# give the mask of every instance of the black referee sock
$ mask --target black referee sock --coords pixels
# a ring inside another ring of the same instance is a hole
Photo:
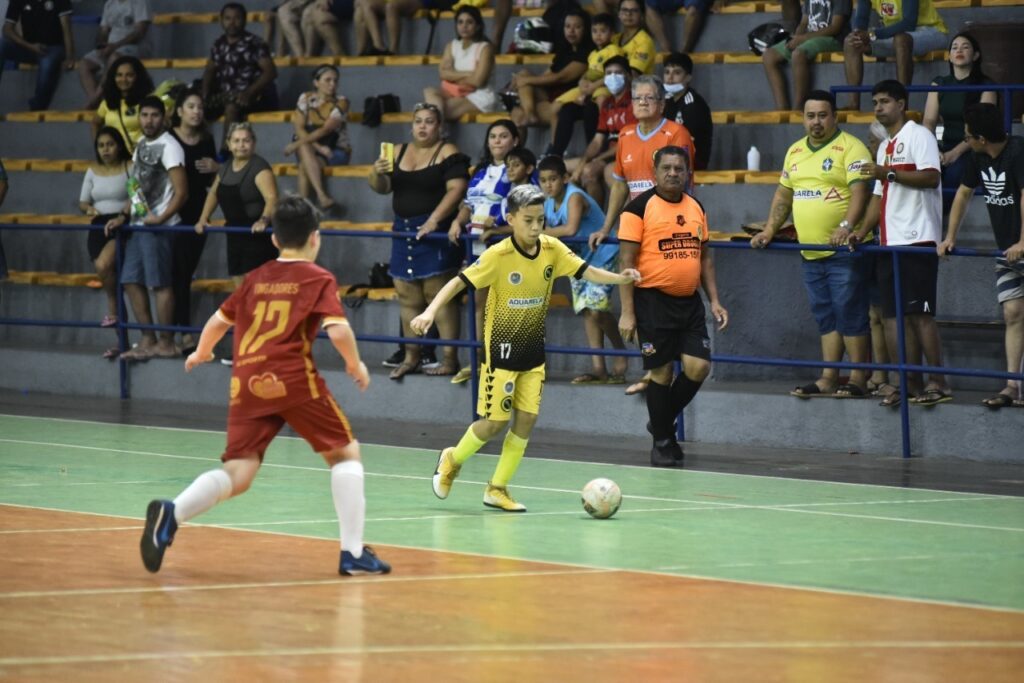
[[[696,382],[688,378],[684,373],[680,373],[676,378],[671,387],[671,403],[674,417],[680,413],[692,400],[704,382]]]
[[[647,406],[651,424],[651,428],[655,441],[661,441],[675,438],[672,426],[675,415],[672,411],[672,390],[669,386],[656,383],[651,380],[645,393]]]

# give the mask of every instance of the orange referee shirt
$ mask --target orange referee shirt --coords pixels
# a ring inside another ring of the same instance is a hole
[[[679,202],[670,202],[658,195],[654,187],[627,203],[620,217],[618,239],[640,243],[636,266],[642,277],[641,282],[635,286],[642,288],[655,288],[673,296],[689,296],[694,294],[700,285],[702,244],[710,238],[705,213],[699,201],[684,192]]]
[[[630,192],[629,199],[634,199],[644,192],[654,187],[655,178],[653,156],[658,149],[668,146],[677,146],[687,149],[691,172],[694,167],[694,144],[689,132],[684,126],[663,118],[658,128],[645,135],[640,132],[637,124],[628,125],[620,129],[613,173],[613,177],[626,182]]]

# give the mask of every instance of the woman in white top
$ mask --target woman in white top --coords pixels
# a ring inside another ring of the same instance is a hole
[[[456,39],[446,46],[439,67],[441,86],[424,88],[424,99],[442,110],[446,120],[457,120],[466,113],[493,112],[499,109],[500,102],[490,82],[494,66],[494,47],[483,35],[484,24],[479,8],[467,5],[459,8],[455,15]]]
[[[80,192],[79,209],[91,219],[93,225],[103,226],[114,216],[120,214],[128,202],[127,182],[131,168],[131,155],[121,134],[113,127],[102,127],[96,135],[94,143],[96,161],[87,169]],[[116,294],[116,274],[115,263],[116,247],[114,234],[108,237],[101,228],[88,232],[87,246],[90,257],[94,264],[107,300],[107,313],[101,321],[101,327],[112,327],[118,323],[118,308]],[[111,359],[116,358],[120,351],[116,347],[105,352],[104,357]]]

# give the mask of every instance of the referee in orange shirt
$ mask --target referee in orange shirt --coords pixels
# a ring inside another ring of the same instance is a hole
[[[624,340],[637,339],[645,368],[652,376],[645,396],[650,420],[648,427],[654,440],[651,456],[652,467],[668,467],[681,464],[684,454],[675,438],[674,419],[692,400],[710,371],[710,343],[705,320],[705,308],[697,287],[703,288],[720,331],[728,324],[728,313],[719,301],[712,255],[704,245],[710,236],[703,205],[685,191],[690,178],[690,159],[687,149],[677,146],[665,146],[653,154],[655,185],[628,203],[621,214],[618,235],[620,242],[620,267],[637,269],[642,276],[638,285],[621,285],[622,309],[619,326]],[[681,358],[683,372],[673,379],[673,362]]]

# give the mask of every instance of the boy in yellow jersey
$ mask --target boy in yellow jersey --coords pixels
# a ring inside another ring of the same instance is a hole
[[[620,274],[590,266],[558,239],[543,234],[545,194],[532,184],[513,188],[508,197],[508,220],[514,234],[486,250],[476,262],[450,281],[439,292],[425,311],[410,322],[414,333],[423,334],[430,328],[437,310],[467,287],[489,287],[484,322],[483,362],[477,411],[482,417],[471,425],[456,446],[442,449],[433,478],[434,495],[446,499],[463,463],[511,422],[497,467],[484,492],[484,505],[510,512],[524,512],[527,508],[509,495],[507,486],[522,459],[539,410],[545,376],[545,321],[554,279],[566,275],[601,284],[626,284],[640,281],[637,270],[625,270]]]
[[[861,166],[871,161],[868,150],[858,139],[838,128],[834,101],[828,92],[817,90],[810,92],[804,106],[804,123],[807,135],[789,148],[764,230],[753,237],[751,243],[755,249],[768,245],[791,211],[800,243],[829,245],[836,246],[846,244],[862,218],[870,195],[871,186],[861,175]],[[868,277],[870,253],[802,250],[802,271],[813,314],[818,324],[823,358],[827,362],[841,362],[845,348],[853,363],[868,362],[870,342]],[[838,386],[838,368],[825,368],[817,381],[793,389],[791,395],[804,399],[820,396],[843,398],[866,398],[867,371],[852,370],[848,385]]]

